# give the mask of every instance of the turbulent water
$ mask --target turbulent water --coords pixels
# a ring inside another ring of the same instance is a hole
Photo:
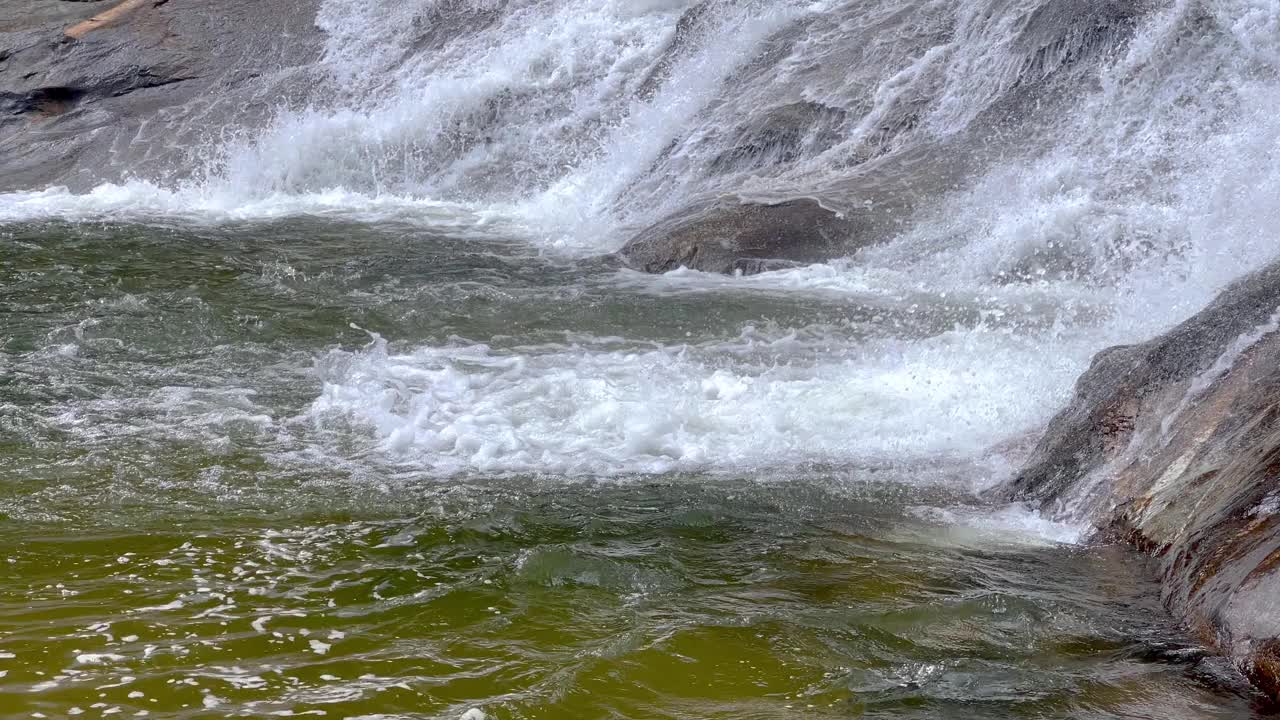
[[[1098,349],[1148,337],[1197,310],[1226,282],[1272,257],[1279,210],[1280,8],[1261,0],[1147,2],[619,0],[324,0],[314,21],[327,38],[314,89],[263,126],[212,126],[179,169],[121,161],[133,177],[78,193],[56,186],[0,195],[0,706],[15,717],[101,716],[454,718],[475,707],[495,718],[602,717],[1239,718],[1251,712],[1234,679],[1161,614],[1141,561],[1115,549],[1080,547],[1087,517],[982,505],[974,493],[1005,478]],[[845,259],[746,277],[634,273],[611,256],[633,231],[697,200],[727,194],[761,202],[806,197],[867,219],[875,244]]]

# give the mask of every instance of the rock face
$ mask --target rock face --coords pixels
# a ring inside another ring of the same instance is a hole
[[[791,264],[823,261],[846,254],[857,248],[859,224],[852,219],[826,209],[813,200],[802,199],[773,204],[719,202],[697,205],[667,218],[645,229],[627,243],[620,253],[628,264],[646,272],[659,273],[683,267],[709,272],[750,274]]]
[[[1036,500],[1047,511],[1091,519],[1106,536],[1129,541],[1157,557],[1167,606],[1206,642],[1215,645],[1272,698],[1280,697],[1280,266],[1278,262],[1235,283],[1204,311],[1164,335],[1146,343],[1103,351],[1079,382],[1073,402],[1053,420],[1026,468],[1002,492],[1007,498]]]
[[[285,88],[307,86],[288,71],[307,72],[319,52],[323,37],[314,24],[317,0],[223,0],[141,1],[68,3],[57,0],[28,0],[20,10],[14,0],[0,0],[10,19],[0,22],[0,191],[64,184],[83,189],[103,180],[119,179],[140,168],[170,167],[176,176],[193,165],[190,149],[201,146],[199,133],[258,121],[289,100]]]

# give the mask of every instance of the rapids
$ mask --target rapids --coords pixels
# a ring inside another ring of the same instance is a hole
[[[1280,6],[1263,0],[324,0],[306,13],[324,39],[315,65],[261,79],[280,99],[263,113],[181,115],[183,147],[142,133],[78,169],[97,178],[87,188],[62,179],[0,195],[0,533],[9,562],[1,595],[0,658],[0,702],[25,712],[165,712],[184,718],[334,710],[352,717],[457,717],[474,705],[497,717],[1238,717],[1249,710],[1224,672],[1143,600],[1142,562],[1109,549],[1079,549],[1089,517],[982,505],[975,494],[1006,478],[1099,349],[1148,338],[1199,309],[1228,281],[1274,257],[1280,217]],[[804,197],[867,219],[875,243],[848,257],[746,277],[632,271],[612,255],[639,229],[713,196],[772,202]],[[147,685],[145,696],[92,696],[134,682]]]

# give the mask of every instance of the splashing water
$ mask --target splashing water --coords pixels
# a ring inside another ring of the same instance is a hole
[[[326,38],[309,101],[192,151],[192,177],[176,181],[135,166],[84,194],[53,186],[0,196],[0,441],[1,510],[13,545],[22,526],[48,530],[49,568],[18,552],[0,610],[38,596],[40,607],[1,615],[0,640],[29,670],[0,668],[0,695],[45,711],[147,709],[171,672],[188,679],[155,710],[179,713],[425,712],[431,717],[633,716],[768,717],[882,712],[904,717],[1241,717],[1243,704],[1202,679],[1213,670],[1171,630],[1135,618],[1134,560],[1070,547],[1085,531],[1015,508],[976,507],[970,494],[1005,477],[1098,349],[1146,338],[1199,309],[1228,281],[1272,258],[1280,212],[1278,10],[1259,0],[1181,0],[1159,3],[992,0],[762,2],[755,0],[324,0],[314,21]],[[698,200],[727,194],[765,202],[805,197],[866,218],[875,242],[851,257],[748,277],[633,273],[610,257],[634,230]],[[72,593],[120,599],[107,614],[78,605],[47,643],[30,631]],[[59,545],[60,532],[101,527],[103,550]],[[674,679],[688,673],[714,686],[714,701]],[[1045,562],[1067,579],[1042,590]]]
[[[1274,254],[1265,230],[1277,220],[1276,121],[1266,110],[1276,88],[1274,12],[1266,3],[1186,1],[1146,8],[1117,2],[1068,7],[1030,0],[935,1],[907,10],[896,2],[682,2],[426,1],[391,5],[325,0],[315,20],[327,40],[319,65],[327,79],[306,110],[283,110],[264,129],[245,128],[219,147],[202,149],[204,178],[167,185],[139,179],[75,195],[59,187],[0,196],[0,219],[12,224],[56,217],[75,222],[109,218],[217,225],[310,215],[341,222],[392,223],[484,243],[503,237],[571,260],[616,247],[627,230],[697,197],[729,192],[762,200],[814,195],[833,207],[897,216],[876,244],[850,259],[738,280],[680,271],[652,279],[620,271],[494,298],[626,307],[675,297],[687,309],[726,302],[785,306],[783,318],[743,313],[678,334],[667,330],[686,322],[654,311],[633,327],[588,306],[557,314],[564,337],[516,331],[499,338],[480,325],[425,345],[391,325],[366,349],[329,348],[314,364],[320,392],[292,422],[363,428],[378,453],[431,474],[545,472],[597,476],[855,463],[950,461],[994,463],[1048,418],[1092,353],[1110,344],[1143,338],[1195,311],[1223,284]],[[435,304],[452,312],[473,293],[461,282]],[[47,347],[76,354],[82,331],[68,344],[53,330]],[[795,305],[847,307],[815,320]],[[289,423],[277,413],[261,412],[276,433]]]

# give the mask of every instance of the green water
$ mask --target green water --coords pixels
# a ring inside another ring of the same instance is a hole
[[[540,459],[565,471],[522,470],[513,452],[458,461],[421,438],[402,448],[378,424],[408,417],[415,394],[435,382],[495,388],[508,371],[441,376],[428,361],[374,383],[380,416],[316,408],[327,382],[369,359],[370,373],[403,360],[383,359],[369,333],[388,338],[391,353],[485,344],[488,354],[448,361],[472,370],[502,361],[545,372],[540,363],[635,359],[636,373],[719,370],[774,383],[804,380],[831,355],[857,362],[864,342],[908,341],[979,320],[983,307],[955,301],[919,313],[919,299],[775,292],[661,292],[601,260],[560,258],[495,238],[449,236],[408,227],[293,221],[261,226],[22,225],[0,232],[0,717],[223,717],[457,718],[476,707],[492,718],[1242,718],[1256,711],[1221,661],[1207,655],[1164,614],[1144,560],[1120,548],[1060,544],[1032,517],[976,503],[961,459],[896,464],[877,458],[736,466],[732,460],[768,438],[748,438],[719,457],[716,445],[698,446],[696,417],[682,431],[704,462],[682,465],[645,444],[618,442],[616,455],[592,456],[566,413],[564,429],[518,404],[510,424],[545,441]],[[528,371],[500,396],[457,394],[487,403],[477,417],[503,410],[494,398],[558,392]],[[647,366],[646,352],[678,343],[675,364]],[[622,361],[600,370],[618,387],[632,381]],[[1023,328],[1049,322],[1034,303],[1020,309]],[[599,381],[582,368],[562,383]]]

